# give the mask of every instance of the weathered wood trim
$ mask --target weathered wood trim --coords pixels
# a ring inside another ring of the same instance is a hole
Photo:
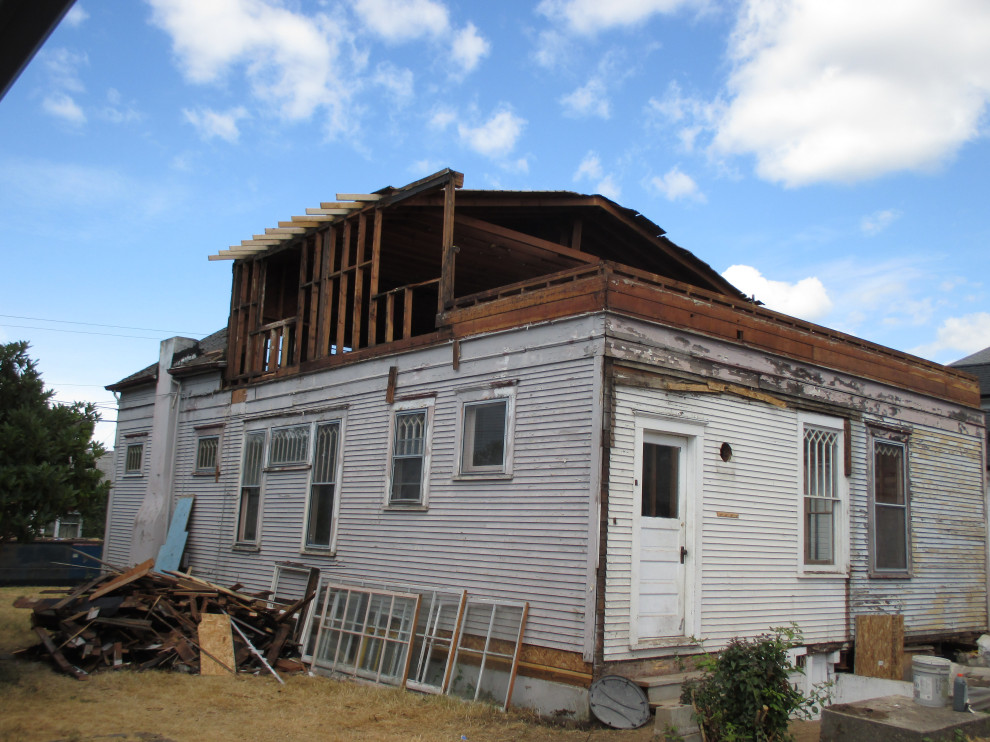
[[[446,308],[452,304],[455,290],[455,257],[456,249],[454,245],[455,203],[455,189],[452,181],[444,188],[443,222],[441,248],[442,252],[441,267],[441,276],[438,294],[438,312],[442,312]]]

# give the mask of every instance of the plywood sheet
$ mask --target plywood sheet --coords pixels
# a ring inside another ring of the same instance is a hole
[[[200,661],[200,675],[223,675],[230,674],[235,667],[235,663],[230,618],[224,614],[204,614],[201,618],[198,631],[198,637],[201,650]]]
[[[903,677],[904,617],[900,614],[874,614],[856,616],[855,656],[855,674],[863,676],[899,680]]]

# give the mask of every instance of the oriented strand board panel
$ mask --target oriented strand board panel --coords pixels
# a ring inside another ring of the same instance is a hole
[[[199,643],[202,650],[200,657],[200,675],[227,675],[235,668],[235,663],[230,618],[224,614],[202,614],[198,632]],[[225,665],[227,669],[210,657],[207,652]]]
[[[855,654],[855,674],[863,676],[898,680],[902,679],[903,670],[904,622],[904,615],[873,614],[856,616]]]

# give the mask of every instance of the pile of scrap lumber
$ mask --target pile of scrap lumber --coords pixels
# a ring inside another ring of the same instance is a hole
[[[33,650],[49,656],[59,670],[81,679],[96,671],[126,667],[135,669],[168,668],[205,674],[269,671],[280,680],[277,669],[290,672],[304,669],[298,659],[299,615],[313,595],[307,595],[294,604],[279,606],[269,601],[268,593],[246,594],[178,572],[153,572],[153,559],[126,571],[112,568],[110,573],[77,587],[62,598],[35,600],[21,606],[33,608],[32,625],[42,643]]]

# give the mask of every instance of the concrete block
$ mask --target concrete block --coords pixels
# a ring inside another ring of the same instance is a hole
[[[656,707],[655,718],[655,732],[657,739],[663,741],[667,740],[666,734],[669,731],[676,736],[672,738],[689,742],[701,742],[702,738],[700,729],[695,719],[692,707],[673,702],[665,702]]]
[[[843,742],[849,740],[870,740],[876,742],[954,742],[964,735],[983,737],[990,734],[990,716],[953,711],[951,707],[933,708],[914,703],[913,699],[905,696],[889,696],[853,703],[836,705],[824,710],[821,723],[821,742]]]

